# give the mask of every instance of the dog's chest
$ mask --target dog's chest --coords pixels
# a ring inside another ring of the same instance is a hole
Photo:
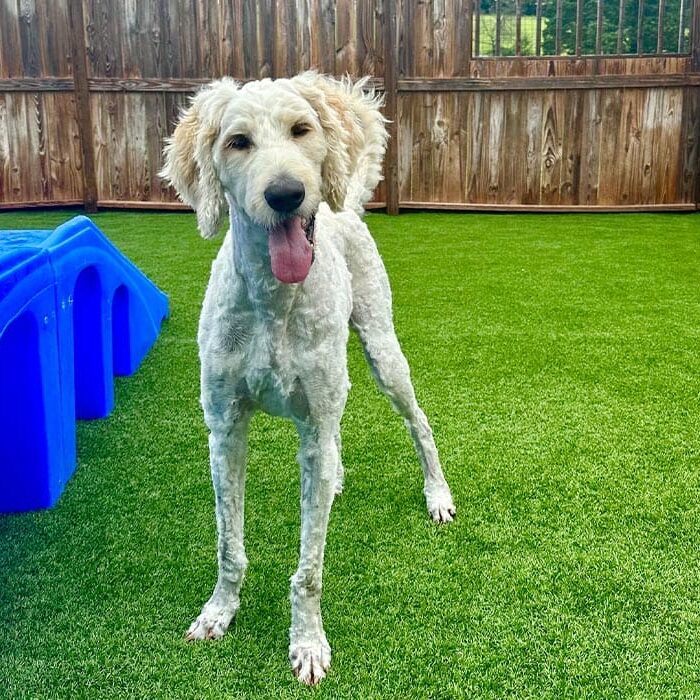
[[[303,336],[304,327],[297,318],[285,319],[260,319],[254,314],[243,314],[231,320],[230,337],[238,339],[238,347],[233,350],[231,358],[236,366],[233,371],[238,375],[238,390],[246,398],[251,400],[267,413],[278,416],[304,418],[308,410],[302,382],[304,371],[308,364]]]

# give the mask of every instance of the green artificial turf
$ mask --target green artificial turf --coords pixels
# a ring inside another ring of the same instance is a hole
[[[251,431],[246,510],[246,545],[250,563],[239,616],[223,642],[187,644],[182,635],[210,593],[216,576],[213,498],[208,471],[206,433],[199,408],[196,325],[210,265],[220,243],[199,240],[192,214],[98,214],[94,220],[121,249],[170,295],[172,316],[137,375],[116,380],[116,407],[109,419],[78,424],[78,469],[56,509],[48,512],[0,517],[0,696],[10,698],[569,698],[698,698],[700,694],[700,215],[514,215],[439,214],[367,215],[393,282],[396,328],[412,367],[418,397],[430,419],[458,508],[458,521],[442,528],[430,523],[424,508],[418,462],[401,421],[374,387],[355,338],[349,348],[352,388],[342,428],[347,488],[332,510],[325,567],[323,611],[334,660],[328,677],[317,691],[298,686],[287,665],[288,579],[295,569],[299,534],[299,482],[293,426],[259,414]],[[52,228],[69,212],[0,214],[2,228]]]

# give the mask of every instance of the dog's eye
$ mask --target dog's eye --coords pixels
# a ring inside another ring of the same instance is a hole
[[[292,136],[296,138],[301,137],[308,133],[312,129],[309,125],[305,123],[297,123],[292,127],[291,132]]]
[[[236,134],[229,139],[227,143],[228,147],[235,150],[246,150],[252,146],[252,142],[246,135],[242,134]]]

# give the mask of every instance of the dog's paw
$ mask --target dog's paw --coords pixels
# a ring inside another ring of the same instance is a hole
[[[331,657],[331,649],[324,637],[323,641],[290,644],[289,653],[289,658],[294,674],[300,682],[310,686],[318,684],[325,677],[330,665]]]
[[[438,523],[447,523],[452,522],[456,514],[456,509],[448,486],[446,485],[428,490],[425,492],[427,508],[432,520]]]
[[[190,626],[185,635],[186,641],[211,640],[217,640],[222,638],[226,632],[237,610],[238,606],[229,605],[225,606],[208,603],[203,608],[201,613]]]

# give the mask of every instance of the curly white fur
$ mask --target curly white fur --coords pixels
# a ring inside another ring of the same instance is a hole
[[[302,527],[299,567],[291,580],[292,619],[288,659],[300,681],[313,685],[325,676],[332,657],[322,624],[320,605],[323,559],[329,513],[334,495],[342,490],[340,423],[349,387],[346,357],[349,323],[358,332],[377,383],[406,421],[422,465],[428,510],[434,521],[450,522],[456,511],[444,478],[428,421],[416,402],[408,366],[394,333],[388,277],[373,240],[358,214],[380,179],[386,135],[378,97],[363,90],[364,82],[339,81],[310,72],[288,80],[262,80],[241,86],[228,78],[212,83],[195,97],[165,149],[164,176],[176,187],[182,199],[196,210],[202,236],[213,237],[228,204],[231,226],[213,266],[200,320],[201,398],[210,437],[210,461],[216,499],[219,575],[213,594],[187,632],[188,640],[221,638],[239,607],[239,593],[247,563],[243,542],[245,459],[249,420],[256,409],[294,420],[300,436]],[[270,182],[282,175],[304,183],[305,197],[294,213],[305,220],[316,215],[314,261],[303,284],[283,284],[272,274],[268,237],[281,216],[267,204],[264,193]],[[230,148],[232,136],[243,134],[250,141],[250,148]],[[293,135],[295,123],[309,128],[300,135]]]

